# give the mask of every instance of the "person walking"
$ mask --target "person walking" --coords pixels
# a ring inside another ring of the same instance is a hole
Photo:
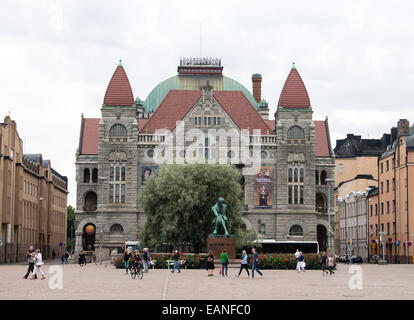
[[[243,269],[245,269],[248,275],[249,278],[250,276],[248,268],[248,258],[247,254],[245,250],[243,250],[242,253],[240,269],[238,275],[235,276],[238,277],[239,277]]]
[[[44,264],[42,260],[42,255],[40,251],[40,249],[36,249],[35,254],[35,261],[34,268],[32,273],[32,277],[29,279],[34,281],[36,273],[38,270],[42,276],[41,279],[46,279],[46,278],[41,268],[42,265]]]
[[[143,250],[144,254],[143,252],[144,268],[144,272],[147,273],[148,271],[149,255],[148,248],[144,248]]]
[[[69,253],[67,250],[64,256],[65,262],[65,264],[68,264]]]
[[[128,274],[128,271],[130,266],[129,261],[132,255],[131,254],[129,249],[126,249],[126,252],[124,254],[124,258],[125,266],[126,274]]]
[[[263,276],[262,272],[259,269],[259,258],[258,253],[257,253],[255,248],[252,248],[253,257],[252,262],[252,280],[254,277],[254,271],[256,270],[259,275]]]
[[[86,253],[82,250],[79,254],[79,263],[80,267],[82,267],[86,265],[86,261],[85,256],[86,258]]]
[[[63,266],[64,262],[64,260],[65,258],[63,254],[60,259]]]
[[[328,265],[329,275],[331,276],[336,273],[333,270],[335,263],[335,259],[332,253],[331,253],[328,258]]]
[[[328,275],[327,266],[328,259],[327,258],[326,252],[324,252],[326,251],[322,252],[321,260],[320,261],[322,272],[322,274],[323,276]]]
[[[179,274],[180,273],[181,273],[179,262],[180,255],[178,251],[179,250],[175,250],[173,258],[174,260],[174,266],[172,271],[170,272],[173,273],[177,269]]]
[[[305,259],[302,252],[299,252],[299,257],[297,259],[297,270],[298,272],[302,271],[305,272],[305,268],[306,264],[305,263]]]
[[[228,259],[228,255],[225,248],[222,252],[221,255],[221,272],[222,276],[227,276],[229,260]]]
[[[52,251],[52,260],[54,260],[56,255],[54,248]]]
[[[28,267],[27,272],[24,277],[22,278],[27,279],[29,275],[33,272],[34,268],[35,260],[35,252],[33,248],[33,246],[30,246],[28,251],[26,252],[26,256],[28,263]],[[35,279],[37,279],[37,275],[35,275]]]
[[[206,264],[206,268],[208,272],[208,276],[214,276],[214,267],[215,269],[214,262],[214,258],[215,258],[211,249],[208,253]]]

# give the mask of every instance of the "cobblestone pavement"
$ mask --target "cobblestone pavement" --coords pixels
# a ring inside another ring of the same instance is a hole
[[[362,271],[363,289],[357,289],[351,290],[348,285],[352,275],[349,271],[349,266],[339,264],[335,277],[323,277],[321,271],[308,270],[304,273],[298,273],[293,270],[263,270],[264,276],[251,279],[247,278],[245,271],[239,279],[235,277],[239,269],[230,268],[228,277],[222,277],[216,268],[215,277],[208,277],[206,270],[184,270],[180,273],[171,274],[168,270],[152,270],[144,275],[142,280],[137,279],[133,280],[123,269],[116,269],[108,264],[101,265],[89,264],[82,268],[75,264],[61,266],[63,273],[63,289],[50,289],[49,285],[54,276],[48,272],[52,265],[46,265],[42,267],[47,276],[47,280],[36,280],[30,281],[21,278],[26,273],[27,265],[0,265],[0,299],[182,299],[336,299],[414,299],[414,265],[362,265]]]

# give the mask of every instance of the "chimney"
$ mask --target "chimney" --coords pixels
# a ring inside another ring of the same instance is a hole
[[[400,119],[397,123],[397,131],[398,137],[403,136],[409,135],[410,131],[409,122],[407,119]]]
[[[252,75],[253,94],[253,96],[257,103],[260,103],[261,101],[261,86],[262,78],[261,74],[256,73]]]

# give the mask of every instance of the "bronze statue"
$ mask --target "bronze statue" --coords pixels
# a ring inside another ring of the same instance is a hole
[[[213,222],[214,228],[213,235],[224,235],[228,238],[229,234],[226,224],[228,223],[228,219],[226,215],[226,210],[227,206],[224,202],[224,198],[220,197],[219,197],[218,201],[212,208],[212,210],[215,216],[213,219],[212,224]]]

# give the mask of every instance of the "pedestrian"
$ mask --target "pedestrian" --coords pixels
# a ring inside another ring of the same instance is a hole
[[[214,276],[214,267],[215,269],[214,262],[214,258],[215,258],[211,249],[208,253],[206,264],[206,268],[208,272],[208,276]]]
[[[129,249],[128,248],[124,254],[124,258],[125,266],[126,274],[128,274],[128,271],[130,266],[129,261],[132,255],[131,254]]]
[[[28,267],[27,272],[24,277],[22,278],[27,279],[29,275],[30,274],[32,273],[34,269],[35,259],[35,252],[33,248],[33,246],[30,246],[28,251],[26,252],[26,256],[28,263]],[[37,279],[37,275],[35,273],[35,279]]]
[[[65,258],[63,254],[60,259],[63,266]]]
[[[145,273],[148,272],[149,255],[148,248],[144,248],[143,250],[144,254],[143,252],[144,267],[144,271]]]
[[[54,261],[56,254],[54,248],[52,251],[52,258]]]
[[[178,251],[179,250],[175,250],[173,258],[174,260],[174,266],[172,271],[170,272],[173,273],[177,268],[178,272],[178,273],[182,273],[181,272],[179,264],[179,261],[180,255]]]
[[[328,275],[328,271],[326,270],[327,268],[327,260],[328,262],[327,256],[325,251],[323,252],[322,253],[321,259],[320,261],[322,272],[322,274],[323,276]]]
[[[332,253],[331,253],[328,258],[328,265],[329,275],[331,276],[336,273],[333,270],[335,263],[335,259]]]
[[[82,250],[79,254],[79,263],[80,267],[82,267],[86,265],[86,261],[85,256],[86,258],[86,253]]]
[[[263,276],[262,272],[259,269],[259,258],[258,253],[257,253],[255,248],[252,248],[253,257],[252,262],[252,280],[254,277],[254,273],[255,269],[261,276]]]
[[[297,259],[297,270],[298,272],[302,271],[305,272],[305,265],[306,267],[305,259],[302,252],[299,252],[299,257]]]
[[[69,253],[67,252],[66,252],[64,257],[65,261],[65,264],[68,264]]]
[[[222,276],[227,276],[229,260],[228,259],[228,255],[225,248],[222,252],[221,255],[221,272]]]
[[[35,279],[36,272],[39,271],[42,276],[41,279],[46,279],[46,278],[41,268],[42,265],[44,264],[42,260],[42,255],[40,251],[40,249],[36,249],[35,254],[35,263],[34,268],[32,272],[32,277],[29,279],[31,280]]]
[[[295,255],[296,261],[296,265],[298,263],[298,259],[300,255],[299,249],[296,249]]]
[[[238,275],[235,276],[238,277],[239,277],[243,269],[245,269],[248,275],[249,278],[250,276],[248,268],[248,258],[247,254],[245,250],[243,250],[242,253],[240,269]]]

